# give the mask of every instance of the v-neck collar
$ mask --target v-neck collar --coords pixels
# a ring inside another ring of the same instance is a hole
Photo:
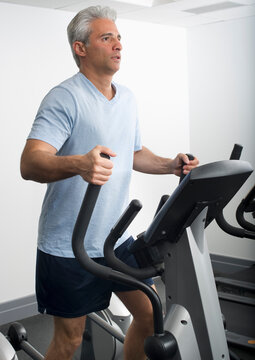
[[[111,104],[115,103],[117,100],[119,96],[118,88],[116,85],[116,83],[112,82],[112,87],[114,88],[115,94],[112,99],[108,100],[106,96],[101,93],[97,88],[83,73],[79,72],[78,74],[82,80],[82,81],[86,83],[87,85],[91,90],[93,92],[97,95],[96,96],[106,103]]]

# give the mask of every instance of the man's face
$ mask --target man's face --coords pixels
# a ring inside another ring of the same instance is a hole
[[[122,47],[120,41],[121,37],[115,24],[115,23],[108,19],[95,19],[91,24],[91,34],[89,38],[89,43],[86,47],[86,55],[84,59],[86,66],[92,68],[103,75],[104,74],[112,75],[119,70],[120,66],[121,56],[120,51],[121,53]]]

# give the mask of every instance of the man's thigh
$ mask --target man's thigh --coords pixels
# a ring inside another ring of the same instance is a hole
[[[146,294],[139,290],[135,290],[131,291],[121,292],[116,292],[116,294],[136,320],[140,320],[138,319],[144,320],[148,317],[151,318],[153,313],[152,305],[150,300],[149,299]],[[150,286],[156,291],[155,285],[154,284]]]

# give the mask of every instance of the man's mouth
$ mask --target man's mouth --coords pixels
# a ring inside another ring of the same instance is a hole
[[[116,55],[112,57],[112,59],[120,61],[121,60],[121,56],[120,55]]]

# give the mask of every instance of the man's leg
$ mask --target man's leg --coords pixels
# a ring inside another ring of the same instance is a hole
[[[54,335],[51,343],[45,357],[45,360],[71,360],[74,353],[81,343],[85,325],[86,316],[75,318],[68,318],[54,317]]]
[[[151,303],[147,296],[140,290],[135,290],[137,291],[116,292],[116,294],[124,304],[132,315],[133,319],[132,323],[130,326],[126,335],[124,347],[124,360],[142,360],[146,359],[146,355],[144,353],[144,341],[146,337],[153,334],[153,312]],[[154,285],[151,286],[155,289]]]

